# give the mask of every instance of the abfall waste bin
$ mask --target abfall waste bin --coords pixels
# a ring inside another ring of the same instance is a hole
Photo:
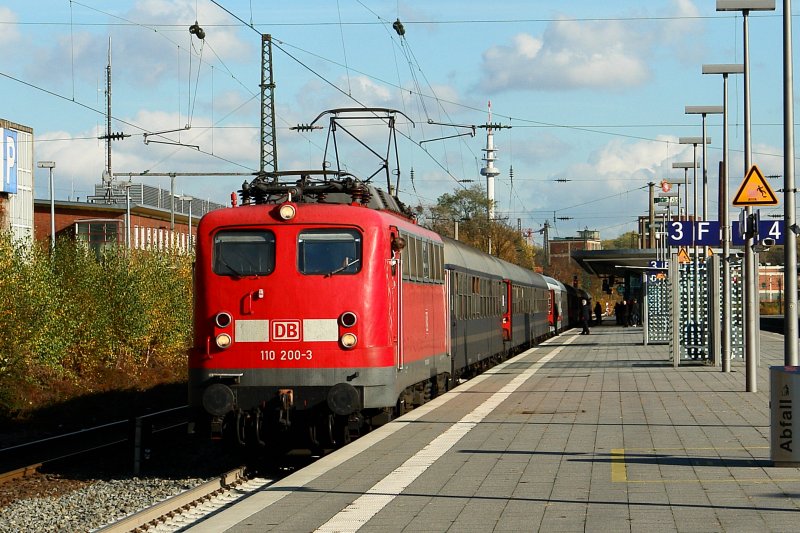
[[[794,442],[794,419],[793,412],[795,407],[800,407],[800,366],[771,366],[770,371],[770,421],[771,425],[770,458],[774,466],[782,466],[789,467],[800,466],[800,442]]]

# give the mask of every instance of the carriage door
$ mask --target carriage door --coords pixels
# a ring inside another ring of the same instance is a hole
[[[511,281],[507,279],[503,279],[503,292],[501,302],[502,323],[503,339],[505,341],[512,341],[512,288]]]

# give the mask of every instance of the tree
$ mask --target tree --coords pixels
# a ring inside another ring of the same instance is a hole
[[[435,206],[417,210],[423,225],[442,235],[454,238],[456,223],[459,229],[459,241],[486,252],[491,239],[492,255],[529,269],[534,267],[535,248],[529,245],[518,231],[510,226],[504,218],[489,221],[489,212],[490,202],[483,187],[478,184],[471,187],[459,190],[451,194],[446,193],[439,197]]]
[[[639,234],[635,231],[631,231],[622,234],[615,239],[603,240],[601,243],[603,249],[620,249],[639,248]]]

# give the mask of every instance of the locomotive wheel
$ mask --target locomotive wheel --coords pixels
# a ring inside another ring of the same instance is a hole
[[[312,423],[313,424],[308,424],[307,430],[308,432],[308,437],[309,443],[312,448],[319,447],[319,440],[317,434],[317,425]]]
[[[319,437],[319,430],[318,426],[322,425],[316,420],[314,420],[309,422],[307,428],[308,434],[309,448],[312,454],[321,456],[324,455],[324,447],[321,443]]]
[[[351,436],[348,423],[349,417],[348,415],[336,415],[333,422],[333,429],[334,445],[338,448],[345,446],[351,442]]]
[[[336,443],[334,428],[335,426],[333,413],[326,413],[318,417],[317,424],[317,433],[320,438],[321,436],[321,442],[322,446],[327,448],[334,447]]]
[[[235,415],[234,428],[235,433],[237,442],[240,446],[245,446],[247,441],[246,435],[246,431],[247,415],[240,410],[237,410]]]
[[[262,447],[266,446],[262,435],[264,422],[263,417],[263,412],[259,409],[253,416],[252,430],[253,434],[253,442]]]

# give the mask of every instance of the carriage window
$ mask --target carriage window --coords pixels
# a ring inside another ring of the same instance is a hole
[[[361,270],[362,240],[360,233],[354,230],[335,230],[321,229],[319,230],[309,230],[301,232],[298,238],[298,270],[304,274],[321,274],[325,275],[344,274],[355,274]]]
[[[220,231],[214,237],[214,244],[212,262],[214,273],[227,276],[252,276],[267,275],[273,272],[275,264],[275,237],[272,232],[264,231]]]
[[[421,246],[422,258],[422,276],[424,279],[428,279],[431,277],[430,268],[430,252],[432,245],[429,243],[424,242],[420,242]]]

